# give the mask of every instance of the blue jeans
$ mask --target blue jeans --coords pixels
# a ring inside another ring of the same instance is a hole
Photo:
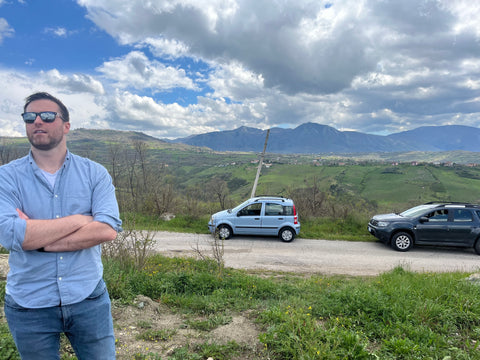
[[[108,360],[115,359],[115,338],[113,328],[113,322],[111,314],[111,305],[105,282],[101,280],[92,294],[83,301],[77,304],[37,309],[24,308],[17,304],[9,295],[5,295],[5,313],[10,330],[22,360],[39,359],[60,359],[59,349],[61,332],[66,334],[79,360]]]

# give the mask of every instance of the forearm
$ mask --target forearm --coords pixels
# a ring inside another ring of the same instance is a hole
[[[92,216],[80,215],[73,215],[56,219],[44,220],[30,219],[24,215],[23,216],[27,223],[25,234],[22,246],[23,250],[33,250],[46,247],[62,239],[67,237],[93,221]]]
[[[51,244],[44,247],[45,252],[53,252],[74,251],[86,249],[103,243],[109,241],[113,241],[116,237],[117,233],[110,225],[96,221],[94,221],[73,232]]]

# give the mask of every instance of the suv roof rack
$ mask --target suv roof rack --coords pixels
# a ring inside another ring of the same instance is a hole
[[[284,196],[280,195],[263,194],[262,194],[260,195],[256,195],[253,197],[270,197],[285,198]]]
[[[256,195],[256,196],[252,198],[257,200],[254,201],[258,201],[264,199],[273,199],[280,200],[284,201],[288,199],[282,196],[274,195]]]
[[[445,205],[460,205],[474,207],[480,207],[480,205],[466,202],[462,202],[444,201],[431,201],[433,202],[429,202],[425,203],[425,205],[436,204],[440,205],[438,206]]]

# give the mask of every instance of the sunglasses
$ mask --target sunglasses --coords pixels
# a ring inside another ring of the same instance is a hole
[[[25,123],[31,124],[32,123],[36,120],[37,116],[41,116],[40,117],[43,122],[50,123],[54,122],[57,116],[61,118],[63,118],[55,112],[47,111],[43,111],[45,112],[26,112],[22,114],[21,115]]]

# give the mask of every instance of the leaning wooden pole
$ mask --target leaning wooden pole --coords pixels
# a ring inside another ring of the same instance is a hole
[[[256,176],[253,187],[252,189],[251,198],[255,197],[256,190],[262,166],[263,165],[263,161],[265,154],[268,140],[270,129],[268,129],[267,132],[264,146],[259,163]]]

